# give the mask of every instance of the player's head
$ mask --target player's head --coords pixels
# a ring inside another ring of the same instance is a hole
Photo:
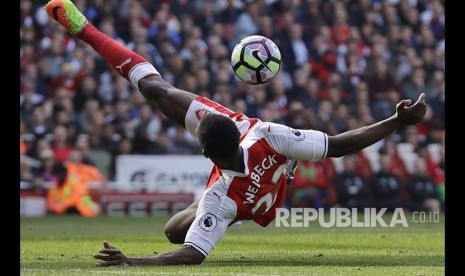
[[[240,137],[240,133],[234,122],[229,118],[223,115],[215,114],[207,114],[201,121],[197,129],[199,146],[200,146],[205,157],[207,157],[213,160],[226,160],[234,156],[238,150]]]

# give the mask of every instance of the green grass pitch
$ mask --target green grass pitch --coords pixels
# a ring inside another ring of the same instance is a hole
[[[101,217],[94,219],[87,219],[76,216],[25,218],[20,218],[20,275],[27,275],[221,275],[445,275],[445,250],[444,213],[439,222],[412,223],[412,217],[406,216],[409,223],[408,227],[397,226],[393,228],[324,228],[313,224],[309,227],[297,228],[277,228],[273,221],[266,229],[251,222],[245,222],[241,225],[231,227],[219,245],[200,266],[141,267],[96,267],[92,255],[102,247],[102,241],[106,240],[123,251],[128,256],[148,256],[174,249],[179,246],[168,243],[164,236],[163,229],[168,217],[121,218]]]

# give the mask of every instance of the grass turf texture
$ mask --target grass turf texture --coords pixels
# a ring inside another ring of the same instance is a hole
[[[91,257],[102,247],[102,241],[107,240],[110,244],[119,248],[128,256],[147,256],[165,252],[179,247],[168,243],[162,231],[168,217],[133,218],[129,217],[118,218],[102,217],[94,219],[87,219],[76,216],[33,218],[20,218],[20,275],[199,275],[445,275],[444,215],[442,213],[440,222],[420,223],[412,223],[412,216],[407,216],[409,227],[398,226],[394,228],[323,228],[313,224],[309,227],[299,228],[277,228],[273,222],[265,229],[251,222],[246,222],[241,225],[231,227],[219,245],[200,266],[136,267],[95,267],[96,260]]]

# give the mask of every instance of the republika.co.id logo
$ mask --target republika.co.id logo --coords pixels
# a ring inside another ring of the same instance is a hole
[[[311,223],[317,224],[322,227],[326,228],[335,227],[356,227],[360,228],[365,227],[408,227],[410,222],[418,223],[419,222],[439,222],[439,210],[436,212],[432,212],[430,216],[431,220],[427,220],[428,217],[417,214],[413,216],[413,220],[408,221],[403,208],[395,208],[392,212],[386,213],[387,208],[366,208],[362,209],[352,208],[330,208],[325,210],[324,208],[276,208],[275,227],[309,227]]]

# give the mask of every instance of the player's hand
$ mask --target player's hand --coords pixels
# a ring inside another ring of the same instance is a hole
[[[415,124],[421,121],[424,117],[427,110],[427,106],[425,102],[425,94],[422,92],[417,101],[412,105],[412,100],[408,99],[409,100],[403,100],[396,105],[396,115],[398,120],[401,124],[405,126]]]
[[[102,267],[115,266],[119,266],[130,265],[129,260],[120,250],[115,247],[111,246],[107,241],[104,241],[103,244],[104,248],[100,249],[99,252],[101,254],[95,254],[92,256],[96,259],[101,260],[104,262],[97,263],[96,266]]]

